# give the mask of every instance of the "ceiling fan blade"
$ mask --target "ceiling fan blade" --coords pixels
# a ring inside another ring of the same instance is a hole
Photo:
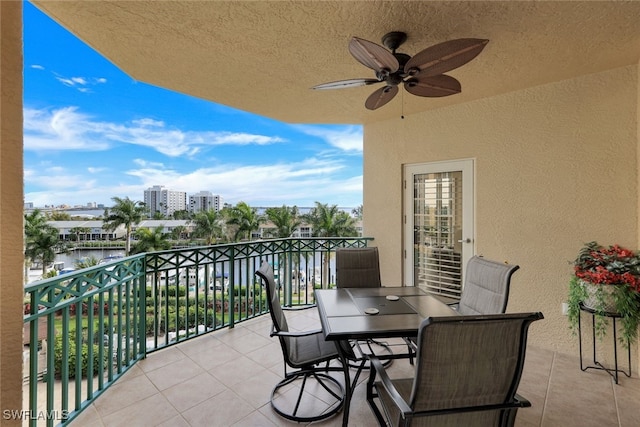
[[[442,97],[456,94],[461,92],[461,86],[460,82],[451,76],[446,75],[426,76],[419,75],[406,81],[404,84],[405,89],[411,94],[424,97]]]
[[[399,91],[398,86],[385,86],[373,92],[367,99],[365,103],[366,108],[370,110],[374,110],[383,106],[394,98]]]
[[[330,82],[317,85],[311,88],[312,89],[320,90],[333,89],[338,89],[354,87],[369,85],[381,82],[380,80],[368,78],[361,78],[359,79],[352,79]]]
[[[411,75],[420,74],[426,76],[433,76],[442,74],[461,66],[472,60],[482,51],[489,40],[483,39],[464,38],[447,41],[427,48],[418,53],[409,60],[405,65],[404,71]]]
[[[398,61],[391,52],[382,46],[366,40],[355,37],[353,37],[349,43],[348,47],[350,52],[355,59],[364,65],[378,72],[388,71],[388,73],[392,73],[398,70],[399,66]]]

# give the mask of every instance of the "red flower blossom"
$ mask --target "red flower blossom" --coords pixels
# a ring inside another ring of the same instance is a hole
[[[606,248],[594,242],[590,242],[580,251],[578,256],[574,263],[574,268],[575,276],[587,282],[605,285],[611,285],[628,284],[635,292],[640,292],[640,254],[628,249],[622,247],[616,244]]]

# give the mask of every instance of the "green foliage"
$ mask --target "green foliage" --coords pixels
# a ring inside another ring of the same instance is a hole
[[[99,259],[94,256],[88,256],[90,257],[85,257],[81,259],[76,260],[74,263],[74,267],[77,269],[82,269],[98,265],[99,261]]]
[[[103,227],[106,230],[114,230],[121,225],[124,225],[126,234],[125,239],[126,243],[125,250],[125,255],[130,255],[130,239],[133,225],[140,223],[148,210],[143,202],[131,200],[127,197],[123,199],[118,197],[113,197],[112,199],[115,203],[113,207],[108,212],[105,212],[105,221]]]
[[[594,296],[596,301],[595,312],[595,329],[596,335],[600,340],[606,335],[609,323],[605,308],[606,304],[605,300],[606,296],[603,286],[611,286],[613,290],[612,295],[617,312],[620,316],[619,323],[622,329],[620,335],[620,341],[626,349],[635,343],[637,339],[638,328],[640,325],[640,295],[636,292],[632,291],[628,284],[622,284],[618,285],[601,285],[597,286]],[[584,302],[589,296],[583,282],[574,275],[569,282],[568,317],[570,328],[574,334],[577,332],[578,319],[580,315],[580,303]]]
[[[234,242],[242,238],[249,240],[252,232],[259,229],[261,223],[265,222],[265,218],[257,213],[257,209],[250,207],[246,202],[239,202],[233,207],[226,211],[228,216],[227,224],[235,227],[235,232],[233,238]]]
[[[275,226],[277,230],[269,237],[280,238],[289,238],[301,224],[301,220],[297,206],[289,207],[284,205],[281,207],[266,208],[266,214],[268,218]]]
[[[224,222],[223,215],[214,209],[209,209],[211,210],[198,212],[193,218],[194,227],[192,236],[205,239],[206,245],[210,245],[218,241],[224,235]]]
[[[75,378],[76,374],[77,347],[75,343],[75,331],[71,330],[66,338],[60,335],[55,338],[54,353],[54,373],[56,378],[60,378],[62,370],[63,352],[63,344],[65,340],[68,345],[68,372],[69,378]],[[86,378],[88,373],[89,351],[89,347],[85,342],[81,346],[81,377]],[[98,374],[99,354],[99,345],[93,344],[93,375]],[[103,366],[108,366],[109,360],[109,355],[107,351],[103,351]]]
[[[171,244],[168,240],[167,235],[163,234],[164,227],[162,225],[157,227],[152,230],[146,227],[140,228],[135,231],[135,235],[137,242],[132,249],[130,253],[134,254],[166,250],[171,248]]]
[[[355,219],[351,217],[348,213],[339,210],[337,205],[333,205],[323,204],[319,202],[315,202],[315,207],[307,214],[303,216],[304,220],[313,227],[313,235],[316,237],[346,237],[357,236],[356,223]]]

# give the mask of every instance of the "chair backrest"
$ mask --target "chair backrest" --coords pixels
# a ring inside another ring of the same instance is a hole
[[[338,288],[349,287],[356,288],[381,287],[378,247],[368,247],[364,248],[336,248],[336,285]]]
[[[261,278],[266,289],[267,297],[267,301],[274,328],[276,332],[285,331],[289,331],[287,321],[281,306],[273,271],[272,267],[267,261],[263,261],[260,268],[254,273]]]
[[[532,322],[543,318],[542,313],[526,313],[428,318],[423,320],[419,330],[416,360],[416,372],[409,404],[414,411],[429,411],[446,409],[504,404],[513,401],[520,381],[525,357],[528,328]],[[445,415],[430,416],[428,421],[434,421],[433,425],[462,426],[499,426],[504,417],[509,417],[512,409],[470,412],[464,412]]]
[[[496,314],[505,312],[507,305],[511,278],[514,272],[519,269],[519,265],[512,265],[489,260],[474,255],[469,261],[466,268],[464,284],[458,310],[460,314],[466,315],[485,314]]]

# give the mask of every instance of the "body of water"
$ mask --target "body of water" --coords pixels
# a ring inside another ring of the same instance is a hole
[[[55,262],[64,262],[64,268],[74,268],[77,260],[89,257],[94,257],[99,260],[109,257],[116,256],[124,256],[124,249],[77,249],[64,254],[58,254],[56,257]]]

